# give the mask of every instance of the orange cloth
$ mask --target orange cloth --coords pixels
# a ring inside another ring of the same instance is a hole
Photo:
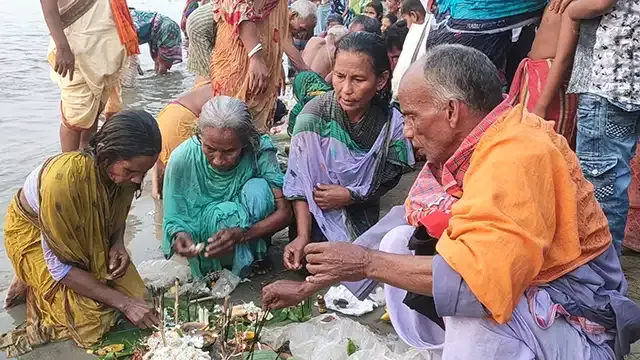
[[[562,136],[557,135],[553,129],[553,122],[547,122],[523,109],[521,104],[504,114],[483,135],[472,156],[470,166],[465,176],[462,198],[452,207],[452,217],[447,230],[438,242],[437,251],[452,268],[459,273],[482,304],[489,310],[496,321],[503,324],[509,321],[513,310],[528,286],[551,282],[602,254],[612,243],[606,219],[594,196],[594,187],[584,178],[576,156]]]
[[[211,82],[213,90],[213,96],[225,95],[237,98],[245,102],[249,108],[257,128],[262,131],[268,131],[271,127],[274,116],[280,81],[283,72],[282,59],[284,44],[291,39],[287,1],[281,0],[276,7],[263,20],[256,22],[259,40],[263,47],[263,53],[269,76],[266,91],[257,96],[249,95],[249,63],[248,52],[252,49],[245,49],[243,44],[238,35],[234,34],[235,24],[226,22],[223,16],[218,23],[216,41],[212,55],[210,65]],[[253,6],[262,8],[256,1]]]
[[[133,22],[126,0],[110,0],[114,22],[115,22],[121,42],[125,46],[128,56],[140,54],[140,51],[138,43],[137,31]]]
[[[198,96],[194,90],[201,88],[210,84],[209,80],[195,84],[195,85],[190,91],[176,100],[170,103],[158,114],[157,119],[162,137],[162,149],[158,159],[166,166],[172,151],[176,148],[183,142],[195,134],[196,123],[199,117],[201,106],[199,101],[194,101]],[[188,97],[192,97],[188,103],[192,104],[190,109],[181,102],[185,101]],[[206,91],[210,94],[210,90],[202,89],[202,91]],[[197,115],[195,112],[194,107],[197,107]]]
[[[172,151],[189,138],[195,134],[195,128],[198,117],[190,110],[178,102],[174,101],[166,106],[158,115],[157,118],[162,137],[162,149],[158,159],[166,166]]]

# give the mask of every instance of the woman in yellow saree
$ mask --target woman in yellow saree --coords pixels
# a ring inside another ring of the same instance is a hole
[[[161,149],[161,137],[156,120],[145,111],[123,111],[111,118],[91,140],[88,148],[81,152],[65,153],[51,158],[32,172],[8,208],[5,224],[5,247],[19,282],[26,284],[27,314],[26,328],[18,331],[29,343],[20,345],[22,352],[30,350],[30,346],[43,344],[49,341],[73,338],[81,347],[87,347],[97,342],[115,323],[120,311],[138,327],[153,327],[158,321],[157,313],[144,300],[144,285],[125,248],[123,238],[127,216],[134,196],[139,193],[141,183],[146,173],[154,164]]]

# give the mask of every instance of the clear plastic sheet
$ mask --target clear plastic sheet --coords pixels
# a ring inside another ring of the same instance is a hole
[[[238,285],[240,283],[241,279],[230,271],[225,269],[222,270],[215,273],[219,276],[211,290],[211,294],[214,298],[219,299],[224,298],[232,293]]]
[[[176,278],[180,281],[180,284],[185,284],[191,280],[191,271],[189,266],[170,260],[150,260],[140,263],[137,267],[137,269],[144,282],[146,287],[154,289],[168,289],[174,285]]]
[[[373,359],[380,360],[439,360],[437,356],[426,351],[422,352],[411,348],[405,344],[395,335],[381,336],[374,333],[365,326],[355,321],[332,314],[326,314],[314,318],[304,323],[292,324],[286,326],[266,329],[262,337],[263,341],[276,349],[283,345],[286,341],[290,342],[289,346],[292,354],[296,360],[369,360]],[[356,352],[349,356],[346,349],[350,338],[358,348]]]

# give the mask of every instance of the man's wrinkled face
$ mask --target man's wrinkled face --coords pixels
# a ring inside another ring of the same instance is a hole
[[[429,161],[438,164],[442,164],[451,156],[450,152],[455,136],[455,124],[450,121],[449,112],[446,104],[440,104],[433,98],[420,70],[421,66],[416,67],[412,66],[402,79],[398,93],[398,98],[405,120],[404,133],[405,137],[411,141],[414,147],[418,149],[420,153],[426,156]]]
[[[293,13],[290,19],[290,30],[294,38],[300,39],[304,40],[309,38],[313,34],[313,30],[316,25],[316,21],[315,17],[302,18]]]

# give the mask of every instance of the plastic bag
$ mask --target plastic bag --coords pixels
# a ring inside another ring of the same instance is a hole
[[[225,269],[218,272],[219,277],[215,284],[211,290],[211,295],[215,298],[220,299],[224,298],[232,293],[238,285],[240,283],[241,279],[228,270]]]
[[[298,360],[324,360],[328,359],[337,360],[436,360],[440,357],[425,351],[413,350],[396,336],[390,336],[384,337],[376,334],[363,325],[355,321],[340,317],[334,314],[325,314],[312,319],[308,322],[288,325],[281,327],[265,329],[262,338],[264,342],[277,349],[283,345],[286,341],[290,341],[289,347],[293,356]],[[352,355],[348,354],[349,339],[358,348]]]
[[[324,296],[325,302],[328,309],[342,313],[346,315],[356,316],[360,316],[373,311],[379,304],[368,298],[360,302],[344,285],[338,285],[330,288]],[[344,300],[347,304],[344,308],[333,303],[339,300]]]
[[[176,278],[180,281],[181,284],[186,284],[191,278],[191,271],[189,266],[170,260],[149,260],[143,262],[137,266],[137,269],[146,286],[153,289],[168,289],[174,285]]]
[[[140,63],[139,58],[136,54],[132,56],[129,56],[128,60],[121,74],[120,81],[121,79],[121,86],[125,88],[131,88],[135,87],[139,73],[139,65]]]

